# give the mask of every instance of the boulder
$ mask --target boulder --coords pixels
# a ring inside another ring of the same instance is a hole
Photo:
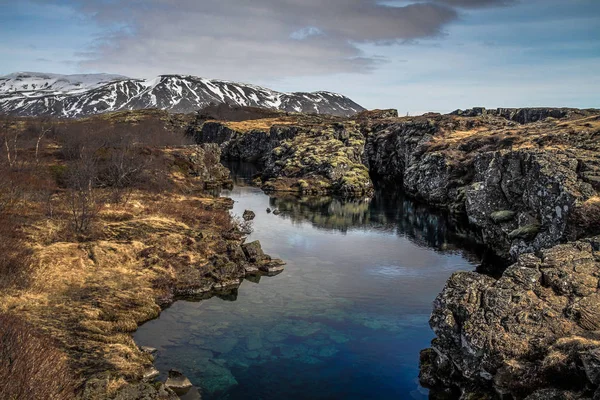
[[[254,241],[254,242],[243,244],[242,247],[248,261],[252,263],[256,263],[262,261],[266,259],[266,257],[261,247],[260,241]]]
[[[256,215],[253,211],[249,210],[245,210],[243,214],[243,219],[246,221],[250,221],[254,219]]]

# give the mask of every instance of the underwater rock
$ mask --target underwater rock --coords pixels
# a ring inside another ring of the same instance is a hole
[[[168,374],[168,378],[166,382],[165,381],[165,386],[171,389],[176,390],[190,389],[193,386],[189,379],[181,372],[175,369],[171,369]]]
[[[229,369],[225,367],[225,363],[218,362],[221,360],[211,360],[205,367],[205,368],[202,372],[202,388],[209,393],[213,394],[223,393],[238,385],[237,381]]]

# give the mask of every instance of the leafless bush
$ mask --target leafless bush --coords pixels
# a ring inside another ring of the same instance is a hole
[[[66,400],[74,398],[75,384],[73,377],[64,356],[47,337],[37,332],[17,317],[9,314],[0,314],[0,399],[31,399]]]
[[[111,190],[111,200],[115,203],[120,203],[128,198],[128,195],[135,184],[140,181],[143,172],[150,164],[148,155],[143,153],[130,135],[119,137],[111,147],[104,149],[105,157],[101,161],[99,177],[101,185],[107,187]]]
[[[9,213],[23,197],[23,186],[16,177],[8,163],[0,163],[0,214]]]
[[[15,167],[19,159],[19,155],[21,144],[22,130],[17,128],[15,118],[5,115],[4,115],[0,117],[0,139],[2,142],[3,150],[5,154],[5,159],[9,167]]]
[[[94,154],[85,151],[80,154],[80,158],[70,163],[67,173],[68,197],[68,206],[71,216],[72,227],[76,233],[83,233],[88,231],[101,206],[101,200],[100,195],[97,189],[98,178],[97,161]]]

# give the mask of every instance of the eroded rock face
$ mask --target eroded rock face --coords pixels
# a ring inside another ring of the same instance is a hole
[[[354,123],[335,124],[316,127],[283,141],[265,157],[265,166],[263,174],[264,189],[282,191],[293,191],[309,194],[335,194],[347,196],[370,195],[373,188],[368,169],[362,164],[365,139]]]
[[[600,236],[590,239],[555,246],[542,252],[539,258],[531,254],[523,254],[498,280],[473,272],[460,272],[453,275],[435,302],[430,324],[437,337],[432,343],[432,348],[424,351],[421,358],[421,381],[428,386],[452,386],[488,388],[498,393],[508,393],[523,397],[543,388],[554,388],[563,393],[570,391],[591,395],[597,390],[600,382],[600,292],[598,288],[600,276]],[[541,398],[537,394],[530,398]]]
[[[222,158],[227,159],[240,160],[250,162],[262,163],[264,159],[272,149],[276,147],[284,140],[292,138],[305,131],[299,127],[273,126],[267,129],[253,129],[247,132],[241,132],[230,128],[224,123],[212,121],[205,122],[200,120],[188,127],[188,134],[193,137],[197,143],[216,143],[222,148]]]
[[[427,116],[398,120],[369,120],[360,127],[366,137],[364,161],[373,175],[395,183],[403,188],[405,192],[429,204],[467,215],[469,221],[481,229],[485,243],[502,256],[515,260],[518,255],[551,247],[559,243],[584,237],[595,231],[586,215],[595,213],[596,207],[588,201],[596,197],[599,187],[596,182],[600,172],[599,147],[594,124],[584,122],[580,125],[558,125],[553,121],[528,124],[522,127],[492,114],[483,118],[485,109],[464,112],[469,117]],[[583,120],[597,121],[598,117],[587,117]],[[534,115],[536,110],[527,109],[528,114]]]
[[[525,124],[540,121],[550,117],[550,118],[561,119],[569,116],[574,113],[580,113],[579,109],[563,108],[506,108],[488,109],[481,107],[475,107],[475,108],[464,110],[457,110],[450,114],[455,115],[473,117],[485,115],[502,117],[521,124]]]
[[[579,180],[577,172],[578,161],[559,151],[540,151],[527,149],[514,151],[509,150],[482,154],[476,157],[474,164],[475,173],[474,182],[466,191],[466,212],[471,222],[482,228],[487,243],[503,253],[509,253],[514,260],[518,255],[551,247],[562,240],[565,236],[570,213],[575,209],[576,202],[585,197],[587,190],[591,195],[589,185]],[[505,218],[498,220],[500,213],[504,213]],[[507,217],[512,213],[512,218]]]
[[[223,158],[253,162],[263,165],[262,176],[262,185],[265,190],[278,191],[289,191],[310,194],[337,194],[350,196],[370,194],[373,188],[368,169],[363,164],[364,138],[355,122],[349,121],[342,123],[334,119],[306,117],[289,125],[284,119],[281,124],[263,127],[264,121],[246,121],[246,125],[234,125],[240,128],[236,131],[220,122],[204,122],[200,125],[191,125],[187,132],[199,143],[216,143],[221,147]]]
[[[210,188],[218,186],[226,186],[231,184],[229,177],[229,170],[220,163],[221,155],[221,150],[217,144],[211,143],[172,149],[168,151],[173,157],[174,164],[179,170],[199,179],[204,183],[205,188]]]

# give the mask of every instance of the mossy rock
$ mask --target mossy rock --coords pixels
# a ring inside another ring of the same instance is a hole
[[[531,240],[538,234],[540,230],[540,226],[536,224],[530,224],[532,225],[527,225],[516,229],[510,232],[508,236],[510,240],[519,239]]]
[[[304,180],[298,180],[298,182],[297,182],[299,186],[302,190],[305,190],[309,188],[309,183]]]
[[[490,217],[495,223],[499,223],[506,222],[513,220],[517,214],[516,212],[509,210],[500,210],[502,211],[498,211],[491,213]]]

